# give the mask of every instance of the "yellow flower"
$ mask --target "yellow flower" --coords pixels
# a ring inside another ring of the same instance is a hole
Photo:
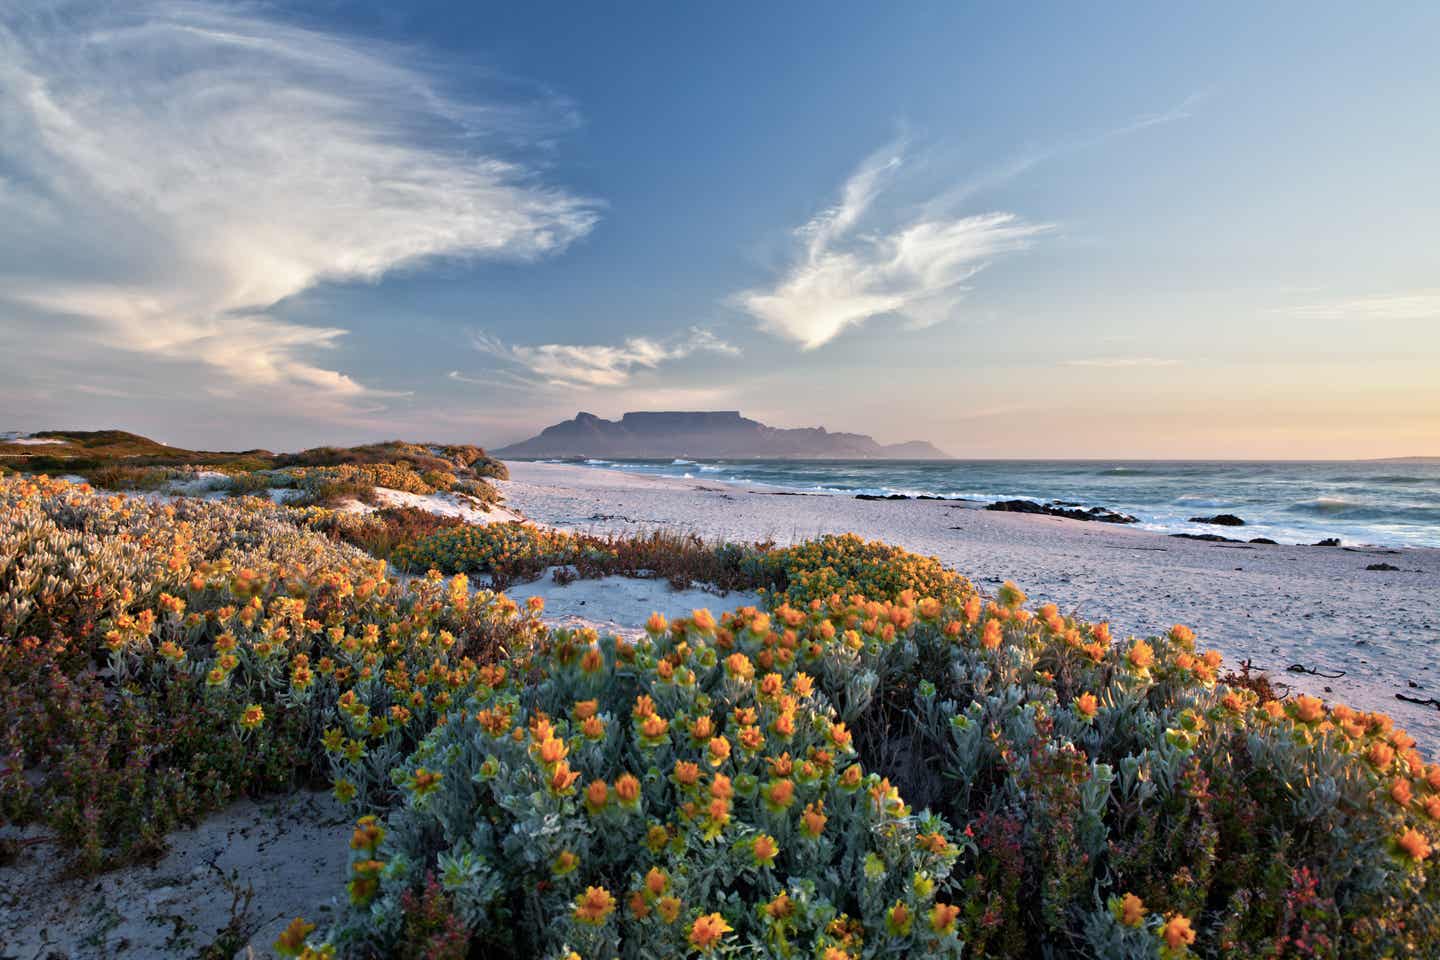
[[[576,898],[573,917],[579,922],[594,926],[602,925],[615,909],[615,898],[604,887],[588,886],[585,891]]]
[[[690,944],[702,952],[708,952],[715,947],[724,935],[733,930],[719,913],[712,913],[695,918],[688,936]]]

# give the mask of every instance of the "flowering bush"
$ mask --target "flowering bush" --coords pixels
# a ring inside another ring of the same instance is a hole
[[[876,600],[893,600],[906,590],[922,595],[947,601],[968,593],[971,588],[966,579],[947,569],[935,557],[923,557],[878,541],[867,541],[853,534],[828,535],[790,547],[758,554],[749,559],[758,579],[777,582],[791,602],[807,602],[811,599],[837,594],[844,597],[859,594]]]
[[[1019,957],[1043,952],[1123,957],[1423,955],[1440,944],[1432,855],[1440,809],[1440,766],[1426,766],[1409,738],[1384,719],[1302,697],[1286,705],[1218,684],[1219,656],[1199,651],[1185,627],[1149,640],[1115,640],[1105,626],[1063,618],[1052,605],[1026,610],[1024,595],[1008,583],[991,602],[957,586],[950,604],[904,591],[891,603],[837,595],[713,618],[704,611],[673,625],[655,617],[639,643],[557,631],[521,662],[504,663],[393,773],[405,799],[354,860],[353,913],[332,932],[334,944],[355,955],[385,955],[403,928],[403,896],[434,874],[476,948],[540,956],[666,955],[742,946],[749,955],[863,956],[957,952]]]
[[[392,790],[383,772],[416,744],[466,678],[508,644],[524,646],[538,624],[535,613],[489,592],[472,593],[463,581],[422,580],[403,596],[385,576],[384,563],[287,522],[285,512],[258,501],[148,503],[58,482],[6,477],[0,484],[0,807],[9,821],[45,820],[74,846],[88,866],[155,847],[166,829],[242,793],[287,787],[331,766],[329,731],[341,730],[352,795],[381,802]],[[389,699],[374,717],[347,707],[378,685]]]

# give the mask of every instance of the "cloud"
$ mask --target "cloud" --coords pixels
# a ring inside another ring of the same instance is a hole
[[[619,346],[554,344],[534,346],[508,345],[485,333],[472,333],[472,344],[477,350],[522,368],[539,381],[553,385],[596,387],[616,387],[626,385],[637,371],[653,369],[666,362],[683,358],[702,351],[738,356],[740,351],[707,330],[692,328],[683,338],[664,340],[636,337],[627,339]],[[465,382],[483,382],[452,371],[449,378]]]
[[[0,297],[41,315],[76,318],[102,348],[203,364],[218,390],[265,388],[263,393],[345,405],[377,392],[315,359],[347,333],[340,327],[307,326],[275,316],[276,305],[327,281],[369,281],[437,257],[482,257],[526,261],[555,253],[585,234],[597,220],[597,204],[539,182],[532,169],[499,153],[536,140],[547,123],[543,106],[475,102],[448,97],[439,78],[388,47],[340,38],[263,17],[252,8],[186,3],[20,5],[0,0]]]
[[[1081,367],[1108,368],[1167,367],[1178,365],[1179,361],[1172,359],[1149,357],[1126,357],[1122,356],[1073,359],[1062,361],[1063,365]]]
[[[1377,295],[1281,308],[1274,311],[1302,320],[1346,320],[1400,321],[1419,320],[1440,317],[1440,292],[1429,291],[1418,293]]]
[[[1027,248],[1036,236],[1052,228],[1047,224],[1028,224],[1013,214],[998,212],[960,218],[935,211],[880,232],[858,232],[891,175],[903,164],[903,145],[883,150],[867,159],[844,185],[839,202],[794,231],[799,249],[793,263],[772,286],[740,292],[733,300],[768,332],[799,343],[805,350],[820,347],[847,329],[884,315],[899,316],[915,326],[931,326],[949,317],[970,288],[965,283],[997,256]]]

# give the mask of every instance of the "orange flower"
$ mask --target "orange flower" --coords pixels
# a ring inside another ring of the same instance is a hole
[[[886,927],[892,935],[898,937],[904,937],[909,935],[913,922],[913,917],[908,907],[901,901],[897,900],[887,912],[886,917]]]
[[[698,765],[692,762],[684,761],[676,761],[674,772],[674,778],[676,783],[683,787],[694,787],[699,780],[700,772]]]
[[[646,623],[645,628],[648,632],[654,635],[658,635],[664,633],[668,628],[668,623],[665,617],[658,612],[652,612]]]
[[[820,837],[828,821],[828,817],[823,812],[823,800],[807,805],[801,817],[801,832],[810,839],[816,839]]]
[[[996,649],[1001,645],[1002,633],[1000,622],[994,619],[986,620],[981,639],[981,646],[991,650]]]
[[[590,886],[575,900],[574,918],[579,922],[594,926],[602,925],[615,909],[615,898],[603,887]]]
[[[1097,714],[1098,708],[1098,699],[1093,693],[1085,692],[1075,699],[1074,704],[1077,711],[1080,715],[1086,718],[1092,718]]]
[[[701,608],[692,611],[692,621],[697,628],[703,631],[714,631],[716,624],[714,618],[708,609]]]
[[[1392,784],[1389,793],[1393,800],[1397,803],[1403,806],[1409,804],[1413,796],[1411,784],[1408,780],[1402,779],[1396,779]]]
[[[1432,847],[1423,834],[1414,828],[1409,828],[1396,839],[1396,845],[1411,861],[1418,864],[1428,858],[1432,851]]]
[[[292,957],[299,956],[306,945],[306,939],[311,931],[315,930],[315,925],[304,921],[302,917],[296,917],[279,936],[274,944],[276,951],[282,956]]]
[[[545,766],[550,766],[564,759],[568,754],[568,748],[563,741],[553,737],[543,741],[539,747],[538,754],[541,761]]]
[[[439,772],[432,772],[423,767],[418,767],[410,779],[409,784],[410,788],[416,797],[423,797],[437,789],[444,775]]]
[[[1130,665],[1139,670],[1148,669],[1154,662],[1154,652],[1152,647],[1146,642],[1142,640],[1136,640],[1126,653],[1126,658]]]
[[[1160,933],[1161,937],[1172,951],[1177,951],[1194,943],[1196,936],[1189,919],[1179,914],[1175,914],[1168,919]]]
[[[1143,901],[1137,896],[1128,892],[1120,899],[1118,918],[1122,924],[1128,927],[1137,927],[1143,922],[1145,914],[1145,907]]]
[[[580,776],[579,772],[572,771],[567,762],[563,761],[556,764],[549,780],[549,788],[552,793],[558,796],[568,794],[572,789],[574,784]]]
[[[933,932],[943,936],[948,934],[954,929],[955,923],[960,911],[958,906],[937,902],[932,907],[930,914],[930,924]]]
[[[703,952],[708,952],[716,946],[724,935],[732,931],[732,927],[727,923],[719,912],[697,917],[691,927],[688,938],[691,945]]]
[[[243,711],[239,720],[240,726],[247,730],[253,730],[258,728],[263,723],[265,716],[264,712],[261,706],[257,704],[250,704]]]
[[[922,849],[932,854],[943,855],[948,848],[948,843],[944,835],[938,832],[918,834],[916,838],[917,845]]]
[[[645,887],[647,892],[656,897],[664,894],[669,888],[669,877],[665,871],[657,867],[652,867],[648,872],[645,878]]]
[[[1435,795],[1425,799],[1422,803],[1423,808],[1430,819],[1440,821],[1440,795]]]
[[[775,839],[766,834],[760,834],[754,838],[751,844],[751,854],[756,866],[765,867],[774,867],[774,857],[780,852]]]
[[[668,721],[656,714],[650,714],[643,721],[640,727],[641,736],[648,741],[658,741],[666,735],[669,726]]]
[[[603,779],[596,779],[589,784],[586,789],[586,807],[593,813],[599,812],[608,804],[609,794],[609,786]]]
[[[772,780],[766,787],[764,800],[767,808],[773,812],[780,812],[788,808],[794,801],[794,784],[790,779],[783,779]]]
[[[629,773],[624,773],[615,781],[614,790],[621,803],[626,806],[634,806],[638,800],[640,791],[640,784],[637,778]]]
[[[708,746],[709,762],[712,767],[719,767],[731,756],[731,745],[725,737],[717,736],[710,740]]]
[[[1302,695],[1295,700],[1297,719],[1307,723],[1314,723],[1324,718],[1324,702],[1314,696]]]

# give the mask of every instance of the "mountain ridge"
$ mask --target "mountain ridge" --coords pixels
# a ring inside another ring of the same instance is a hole
[[[775,428],[742,416],[738,410],[724,411],[634,411],[625,413],[619,420],[607,420],[583,411],[570,420],[546,427],[535,437],[491,451],[497,457],[605,457],[634,458],[669,457],[729,457],[795,459],[951,459],[950,455],[923,440],[883,445],[865,434],[829,431],[825,427]]]

